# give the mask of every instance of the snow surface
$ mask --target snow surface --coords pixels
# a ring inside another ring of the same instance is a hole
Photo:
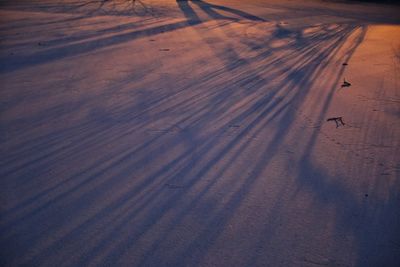
[[[0,146],[1,168],[0,266],[380,266],[400,266],[400,89],[400,6],[365,4],[353,2],[240,0],[168,1],[155,0],[129,1],[3,1],[0,5]],[[337,127],[331,117],[342,117],[345,125]],[[341,87],[344,78],[351,83],[350,87]]]

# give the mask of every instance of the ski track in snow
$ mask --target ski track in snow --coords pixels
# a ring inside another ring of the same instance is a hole
[[[55,1],[40,0],[36,1],[11,1],[0,4],[0,182],[0,265],[5,266],[371,266],[397,266],[400,261],[400,185],[399,62],[400,47],[399,6],[308,0],[297,1],[227,0],[169,1],[154,0],[128,1]],[[344,125],[326,120],[342,116]]]

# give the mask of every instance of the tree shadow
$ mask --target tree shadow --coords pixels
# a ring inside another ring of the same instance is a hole
[[[346,221],[353,212],[363,207],[349,189],[314,164],[312,155],[320,133],[319,129],[310,130],[300,127],[298,122],[303,104],[312,93],[320,93],[320,98],[309,104],[315,105],[313,122],[317,124],[324,121],[332,101],[337,84],[342,78],[343,68],[331,74],[323,89],[315,88],[318,78],[325,75],[332,64],[350,59],[366,34],[367,26],[353,23],[342,24],[334,29],[327,26],[309,35],[303,35],[307,27],[292,29],[276,24],[271,35],[266,34],[252,40],[246,40],[229,24],[215,24],[223,29],[222,33],[205,34],[210,30],[187,1],[178,1],[179,8],[185,13],[186,20],[102,38],[39,53],[21,62],[18,67],[1,69],[5,73],[23,68],[87,53],[94,50],[134,40],[138,38],[191,27],[222,63],[211,72],[201,71],[190,81],[186,80],[172,88],[150,88],[137,84],[141,78],[128,76],[116,87],[109,86],[78,101],[66,102],[58,107],[44,108],[40,113],[31,115],[24,121],[1,124],[14,129],[17,137],[25,136],[19,130],[30,120],[40,125],[68,114],[82,114],[88,107],[93,111],[70,127],[33,138],[21,138],[2,150],[2,183],[16,187],[26,194],[21,199],[3,209],[0,224],[1,246],[6,264],[23,263],[28,265],[69,263],[75,265],[127,263],[120,260],[132,256],[137,266],[194,266],[208,263],[210,253],[229,229],[239,222],[238,235],[245,235],[247,229],[242,215],[250,215],[242,207],[254,203],[270,209],[256,209],[265,223],[256,226],[250,238],[240,240],[251,249],[243,261],[245,266],[254,266],[265,260],[258,254],[279,228],[277,214],[283,214],[282,209],[288,203],[286,193],[295,194],[287,185],[296,184],[299,191],[311,192],[318,205],[328,204],[339,210],[335,224],[339,233],[344,228],[354,237],[358,255],[357,265],[361,266],[371,249],[370,239],[357,229],[358,224],[346,225]],[[269,173],[281,158],[282,150],[290,138],[303,141],[294,182],[282,176],[283,184],[273,185],[268,182],[277,172]],[[265,21],[241,11],[200,1],[189,1],[209,15],[210,20],[236,21],[238,17],[260,23]],[[253,200],[262,186],[275,187],[271,208]],[[137,102],[115,101],[109,106],[102,103],[125,89],[130,90]],[[40,176],[57,167],[58,171],[51,180],[41,180]],[[237,42],[247,49],[248,54],[238,51]],[[377,209],[392,208],[389,200]],[[59,165],[76,166],[71,171]],[[202,62],[189,62],[200,67]],[[235,239],[234,245],[242,245]],[[115,31],[112,27],[104,31]],[[52,88],[41,88],[48,92]],[[225,16],[221,11],[233,16]],[[233,262],[224,258],[223,262]]]
[[[216,19],[232,20],[243,19],[254,21],[259,21],[261,22],[266,20],[262,18],[243,11],[225,6],[212,4],[201,0],[176,0],[180,9],[182,10],[189,19],[193,19],[197,20],[199,19],[197,15],[190,6],[188,2],[195,4],[209,16],[209,18]],[[233,16],[226,16],[219,12],[225,12],[230,14]]]

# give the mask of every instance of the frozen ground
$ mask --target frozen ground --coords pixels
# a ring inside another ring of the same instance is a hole
[[[0,239],[1,266],[382,266],[399,266],[400,260],[400,47],[399,6],[309,1],[216,0],[196,1],[141,0],[146,5],[124,1],[48,1],[3,1],[0,5],[0,113],[1,198]],[[337,127],[330,117],[342,117],[345,125]],[[351,83],[350,87],[341,87],[344,78]]]

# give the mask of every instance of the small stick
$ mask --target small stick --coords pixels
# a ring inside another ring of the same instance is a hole
[[[335,121],[336,125],[336,127],[337,129],[340,125],[345,126],[345,124],[342,117],[331,117],[333,118],[329,118],[327,119],[328,123],[330,121]]]
[[[345,87],[350,87],[351,85],[351,83],[347,82],[345,79],[345,77],[343,83],[341,86],[342,88]]]

